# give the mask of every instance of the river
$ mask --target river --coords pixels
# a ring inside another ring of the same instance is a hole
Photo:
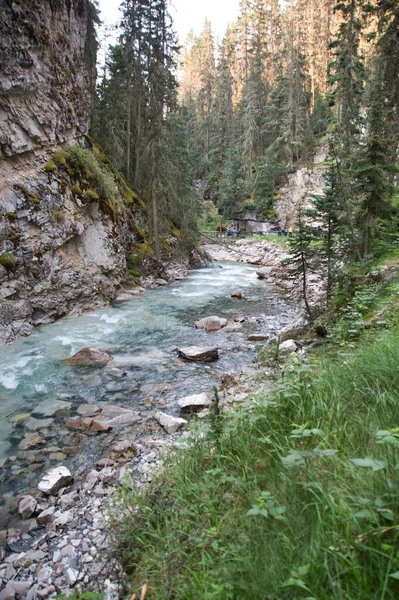
[[[151,415],[157,400],[162,397],[165,412],[177,415],[176,400],[186,395],[210,390],[217,383],[224,372],[241,370],[253,361],[255,348],[247,339],[249,333],[263,331],[273,337],[278,330],[292,326],[300,318],[297,308],[257,278],[255,267],[236,263],[220,263],[190,273],[187,280],[150,291],[118,306],[112,306],[74,318],[64,319],[36,330],[27,338],[20,339],[0,350],[0,459],[5,458],[0,479],[0,493],[7,502],[16,492],[35,486],[46,469],[56,465],[40,450],[43,463],[31,464],[32,454],[17,448],[26,433],[26,416],[34,413],[35,406],[45,400],[63,400],[72,403],[69,412],[56,415],[51,423],[36,432],[44,440],[40,447],[61,449],[67,444],[70,433],[65,427],[66,418],[76,415],[76,408],[86,403],[95,403],[101,407],[110,404],[135,408],[143,417]],[[93,347],[108,351],[115,357],[113,363],[102,369],[79,368],[62,365],[59,360],[71,356],[84,347]],[[211,315],[225,317],[232,321],[235,317],[246,316],[248,320],[240,333],[209,333],[193,328],[196,320]],[[177,357],[175,346],[219,346],[221,359],[209,364],[187,363]],[[98,438],[81,437],[77,454],[68,458],[62,463],[76,470],[95,460],[99,450]],[[231,290],[240,287],[246,297],[242,300],[231,299]],[[133,432],[138,436],[142,430]]]

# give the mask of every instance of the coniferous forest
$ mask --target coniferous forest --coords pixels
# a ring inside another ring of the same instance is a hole
[[[325,195],[315,200],[313,217],[322,223],[321,252],[337,259],[361,261],[396,235],[398,217],[395,187],[398,161],[399,127],[399,9],[395,0],[364,1],[350,0],[336,4],[330,0],[290,1],[242,0],[238,18],[228,29],[217,48],[210,21],[206,21],[199,36],[189,35],[183,47],[177,45],[167,1],[124,0],[120,42],[110,48],[104,73],[97,91],[94,133],[112,158],[113,163],[146,198],[151,207],[154,233],[163,228],[166,216],[186,233],[188,247],[195,242],[195,221],[198,208],[194,182],[202,181],[205,197],[213,200],[222,216],[233,219],[249,209],[266,218],[276,217],[274,206],[280,185],[301,159],[308,160],[322,143],[328,148]]]

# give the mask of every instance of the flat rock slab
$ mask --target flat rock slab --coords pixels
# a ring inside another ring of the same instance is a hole
[[[247,337],[248,341],[266,341],[269,339],[269,335],[267,334],[252,334]]]
[[[204,329],[209,332],[217,331],[221,329],[227,325],[227,319],[216,316],[210,316],[206,317],[195,323],[195,327],[198,329]]]
[[[158,412],[153,416],[158,422],[165,430],[167,433],[172,434],[176,433],[180,428],[187,424],[186,420],[182,418],[177,418],[162,412]]]
[[[91,417],[99,413],[102,410],[95,404],[80,404],[77,410],[78,414],[84,417]]]
[[[69,419],[66,423],[66,428],[70,429],[91,432],[97,432],[97,433],[110,431],[113,427],[108,422],[95,419],[89,417],[83,418],[75,418]]]
[[[113,360],[113,357],[108,353],[104,351],[96,349],[90,348],[84,348],[77,353],[73,356],[69,358],[61,360],[61,363],[72,366],[84,366],[103,367]]]
[[[55,495],[61,488],[70,486],[73,482],[73,478],[70,472],[65,466],[60,466],[54,469],[53,469],[46,474],[43,478],[38,485],[38,489],[44,493],[48,495]]]
[[[190,361],[207,362],[211,362],[217,360],[219,356],[218,348],[208,348],[204,347],[190,346],[192,347],[177,348],[179,355],[186,359]]]
[[[24,426],[29,430],[32,431],[36,431],[40,429],[49,427],[53,424],[54,420],[53,418],[42,419],[38,419],[31,417],[24,422]]]
[[[103,423],[107,425],[111,428],[117,425],[129,425],[141,421],[140,415],[136,412],[130,409],[127,409],[111,404],[104,407],[101,413],[96,418],[97,422]]]
[[[46,400],[34,408],[32,414],[35,416],[48,417],[52,417],[56,415],[60,411],[68,411],[72,407],[72,403],[60,400]]]
[[[210,406],[212,402],[206,393],[204,392],[199,394],[187,396],[178,401],[178,405],[183,412],[195,412],[200,411]]]

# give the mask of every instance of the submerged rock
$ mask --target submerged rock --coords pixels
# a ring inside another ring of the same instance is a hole
[[[55,495],[61,488],[70,486],[73,482],[73,478],[70,472],[65,466],[60,466],[48,472],[38,484],[38,489],[44,493],[48,495]]]
[[[186,419],[174,417],[165,413],[158,412],[153,416],[158,422],[165,430],[167,433],[172,434],[176,433],[180,428],[187,424]]]
[[[183,412],[195,412],[200,411],[210,406],[212,402],[209,398],[207,393],[204,392],[199,394],[187,396],[178,401],[178,405]]]
[[[42,402],[37,406],[33,410],[32,414],[35,416],[47,417],[51,417],[56,416],[58,412],[67,411],[72,407],[72,403],[60,400],[47,400]]]
[[[88,366],[103,367],[107,365],[113,358],[110,354],[104,351],[96,349],[90,348],[84,348],[77,353],[73,356],[69,358],[61,360],[61,363],[68,365],[75,366]]]
[[[191,346],[192,347],[177,348],[179,355],[186,359],[190,361],[209,362],[217,360],[219,357],[218,348],[215,348]]]

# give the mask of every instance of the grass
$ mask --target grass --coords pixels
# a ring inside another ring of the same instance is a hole
[[[128,480],[120,490],[112,523],[115,551],[120,555],[134,589],[144,580],[148,581],[151,600],[165,599],[244,600],[392,600],[399,597],[399,479],[397,467],[399,462],[399,370],[399,319],[396,286],[389,303],[389,328],[383,331],[363,332],[356,343],[323,348],[308,359],[296,357],[287,362],[280,373],[279,382],[267,392],[254,393],[246,405],[229,416],[218,417],[218,424],[203,429],[189,446],[168,459],[165,469],[141,496],[134,493]]]

